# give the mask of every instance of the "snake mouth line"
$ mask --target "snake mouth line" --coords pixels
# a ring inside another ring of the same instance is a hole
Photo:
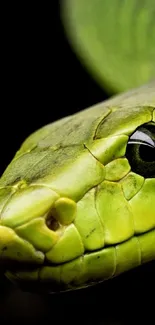
[[[91,251],[86,250],[81,256],[82,257],[90,255],[94,253],[99,253],[104,250],[109,248],[113,248],[117,249],[118,246],[128,243],[134,238],[138,240],[143,236],[148,235],[153,232],[155,231],[155,227],[145,232],[139,234],[135,234],[135,235],[121,242],[115,244],[111,244],[107,245],[102,248]],[[48,266],[55,267],[62,265],[64,265],[75,260],[77,260],[77,258],[75,258],[69,261],[60,263],[52,263],[50,262],[45,258],[43,265],[44,266]],[[41,268],[42,266],[42,265],[40,266]]]
[[[115,244],[107,245],[105,247],[95,250],[91,251],[85,250],[85,252],[80,256],[68,261],[59,263],[54,263],[50,262],[45,256],[43,263],[38,266],[38,264],[31,262],[33,263],[28,263],[23,261],[22,263],[19,261],[13,262],[8,260],[7,262],[5,259],[5,266],[10,267],[11,267],[12,270],[17,268],[22,270],[27,269],[31,270],[37,267],[37,269],[41,269],[43,267],[59,267],[75,261],[79,258],[84,258],[84,256],[90,256],[93,254],[100,254],[100,252],[105,251],[103,250],[114,248],[116,251],[119,246],[130,243],[131,240],[136,239],[137,239],[138,242],[141,237],[142,239],[142,236],[146,236],[150,234],[155,232],[155,228],[152,228],[151,230],[141,233],[142,234],[137,234],[121,242]],[[139,244],[139,252],[141,256],[141,251],[140,246]],[[0,265],[1,263],[3,266],[3,261],[0,261]],[[155,257],[155,252],[154,254],[154,259]],[[141,263],[139,264],[142,264],[142,260]]]
[[[113,278],[125,272],[140,266],[146,262],[150,262],[155,259],[155,227],[153,229],[145,233],[134,236],[126,241],[123,242],[116,245],[112,245],[96,251],[88,252],[77,258],[67,262],[59,264],[50,263],[45,259],[43,264],[39,266],[33,265],[25,265],[23,264],[18,267],[14,265],[6,270],[6,275],[11,281],[20,286],[22,290],[32,292],[56,294],[68,291],[82,289],[92,286]],[[70,270],[67,266],[72,264],[75,269],[78,261],[80,262],[80,267],[81,273],[76,271],[76,276],[70,277]],[[137,244],[137,250],[133,251],[134,247],[132,245],[135,241]],[[66,270],[64,279],[61,275],[62,270]],[[37,273],[37,278],[33,280],[33,274]],[[92,272],[94,269],[97,266],[96,270],[98,274]],[[55,273],[59,274],[60,278],[55,277]],[[92,262],[93,268],[90,267]],[[123,251],[123,255],[119,253]],[[68,282],[68,275],[70,279]],[[84,274],[83,271],[83,265],[84,267]],[[111,254],[112,250],[114,254]],[[90,261],[90,265],[89,265],[88,261]],[[65,276],[67,280],[64,280]]]

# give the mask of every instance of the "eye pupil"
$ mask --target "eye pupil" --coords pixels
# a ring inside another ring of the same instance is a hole
[[[139,155],[142,161],[147,162],[153,162],[155,159],[155,148],[151,147],[147,145],[140,145],[139,150]]]
[[[130,137],[127,145],[126,152],[126,158],[127,158],[130,165],[132,171],[146,178],[155,178],[155,123],[153,122],[150,124],[146,124],[138,128]]]

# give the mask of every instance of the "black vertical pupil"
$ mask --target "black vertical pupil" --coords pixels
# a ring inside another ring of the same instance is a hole
[[[147,145],[140,145],[139,150],[139,155],[144,162],[151,162],[155,161],[155,148],[151,147]]]

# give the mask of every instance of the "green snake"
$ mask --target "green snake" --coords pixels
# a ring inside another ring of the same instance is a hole
[[[0,263],[4,270],[4,274],[12,281],[22,286],[32,287],[50,292],[58,292],[86,287],[109,279],[149,261],[155,260],[155,80],[155,23],[155,1],[117,0],[110,1],[92,0],[67,0],[62,11],[63,22],[69,39],[77,55],[97,81],[111,93],[122,93],[82,111],[47,125],[36,131],[26,139],[1,177],[0,182]]]

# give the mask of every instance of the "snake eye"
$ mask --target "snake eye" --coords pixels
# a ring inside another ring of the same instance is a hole
[[[126,157],[128,160],[132,171],[146,178],[154,178],[155,176],[155,123],[152,123],[141,126],[130,136],[127,146],[126,153]]]

